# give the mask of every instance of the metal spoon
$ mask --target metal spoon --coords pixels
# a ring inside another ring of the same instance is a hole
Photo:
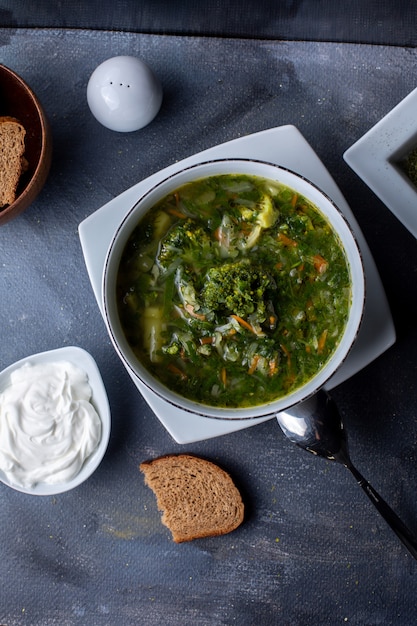
[[[278,422],[285,436],[302,448],[318,456],[341,463],[349,470],[385,520],[413,556],[417,560],[417,539],[389,506],[354,466],[351,461],[348,450],[347,435],[336,405],[327,392],[321,390],[309,399],[277,415]]]

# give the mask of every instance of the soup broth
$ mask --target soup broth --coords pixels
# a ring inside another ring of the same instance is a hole
[[[194,401],[212,406],[238,408],[269,403],[294,391],[316,375],[327,362],[340,341],[347,321],[351,300],[351,287],[349,266],[339,238],[324,216],[308,200],[284,185],[255,176],[228,174],[208,177],[186,184],[160,201],[143,217],[134,230],[123,252],[117,278],[118,310],[125,336],[140,362],[168,388]]]

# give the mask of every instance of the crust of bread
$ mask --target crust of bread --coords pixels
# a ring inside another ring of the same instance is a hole
[[[23,156],[25,151],[25,139],[26,131],[20,122],[14,118],[9,116],[2,116],[0,119],[0,208],[12,204],[16,198],[16,193],[21,174],[25,167],[25,160]]]
[[[244,520],[244,506],[240,493],[228,473],[212,462],[189,454],[168,455],[144,462],[139,467],[145,478],[145,484],[155,493],[158,508],[162,513],[161,521],[171,532],[173,541],[179,543],[205,537],[211,537],[225,534],[235,530]]]

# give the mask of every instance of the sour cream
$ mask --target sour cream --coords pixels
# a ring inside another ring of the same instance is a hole
[[[10,383],[0,395],[0,469],[12,484],[22,487],[32,487],[40,483],[51,484],[64,483],[76,476],[85,462],[97,447],[100,441],[102,427],[100,418],[91,402],[92,392],[86,372],[69,362],[61,361],[52,363],[25,364],[11,373]]]

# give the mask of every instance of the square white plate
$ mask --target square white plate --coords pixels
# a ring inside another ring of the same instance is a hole
[[[329,390],[347,379],[374,360],[395,342],[395,330],[383,286],[368,246],[348,205],[331,176],[309,144],[294,126],[288,125],[267,130],[224,143],[199,153],[156,173],[125,191],[91,215],[79,225],[79,233],[87,270],[100,310],[103,315],[102,290],[102,275],[107,251],[117,227],[125,215],[146,190],[155,183],[185,166],[212,158],[252,158],[282,165],[308,178],[330,196],[344,214],[354,231],[363,255],[367,285],[366,303],[364,317],[360,332],[353,348],[345,362],[325,387]],[[131,375],[134,382],[156,415],[174,439],[181,444],[194,442],[240,430],[267,420],[272,416],[244,420],[223,420],[200,417],[175,408],[151,392],[135,377]]]
[[[397,164],[413,149],[417,147],[417,89],[415,89],[344,153],[344,159],[348,164],[417,239],[417,189]]]

